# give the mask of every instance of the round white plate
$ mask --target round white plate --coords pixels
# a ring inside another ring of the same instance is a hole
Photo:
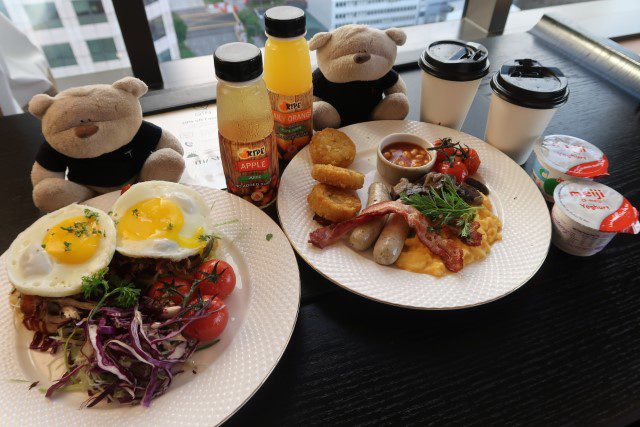
[[[278,197],[278,211],[281,223],[294,248],[309,265],[334,283],[364,297],[394,305],[419,309],[457,309],[486,303],[513,292],[532,277],[546,258],[550,242],[551,232],[550,216],[544,199],[532,180],[522,168],[501,152],[477,138],[445,127],[414,121],[375,121],[348,126],[341,129],[353,140],[357,148],[357,156],[351,168],[366,175],[365,186],[358,193],[363,205],[366,205],[368,187],[373,182],[382,180],[376,170],[376,152],[379,141],[390,133],[412,133],[431,141],[447,136],[477,150],[482,163],[477,175],[488,186],[495,213],[503,222],[502,241],[496,242],[485,260],[467,266],[460,272],[440,278],[402,270],[394,266],[381,266],[372,261],[371,250],[363,253],[352,250],[344,243],[340,242],[321,250],[308,243],[309,233],[320,226],[312,219],[313,213],[305,200],[316,182],[310,177],[311,165],[308,148],[303,149],[289,164],[282,176]]]
[[[217,345],[195,353],[193,358],[197,366],[197,375],[188,370],[177,377],[165,395],[153,400],[150,407],[100,405],[94,408],[79,410],[80,405],[86,398],[85,393],[72,393],[49,400],[37,389],[52,383],[49,371],[52,356],[27,349],[33,333],[18,324],[14,328],[14,316],[8,305],[9,284],[4,263],[4,254],[0,259],[0,339],[4,349],[0,362],[0,425],[80,425],[87,426],[106,425],[219,425],[240,408],[265,381],[283,354],[293,331],[299,307],[300,285],[297,263],[289,242],[278,226],[264,213],[246,201],[219,190],[196,187],[211,207],[211,218],[214,224],[237,220],[216,227],[216,232],[222,236],[217,256],[233,265],[237,276],[236,290],[226,299],[230,314],[230,321]],[[108,211],[118,193],[110,193],[91,200],[88,204]],[[51,365],[55,378],[59,378],[58,362]],[[29,383],[39,380],[38,386],[29,391]],[[268,242],[267,235],[273,235]]]

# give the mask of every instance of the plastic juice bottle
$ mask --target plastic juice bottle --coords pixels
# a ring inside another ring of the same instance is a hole
[[[236,42],[220,46],[214,53],[215,72],[219,82],[217,86],[217,116],[221,157],[228,191],[253,203],[263,209],[275,200],[279,181],[279,169],[276,144],[274,136],[274,122],[267,90],[262,77],[263,68],[261,51],[252,44]]]
[[[309,143],[313,132],[312,121],[312,105],[313,101],[312,76],[308,44],[304,37],[306,33],[306,20],[304,10],[290,6],[279,6],[268,9],[265,13],[265,26],[268,39],[265,46],[265,69],[264,78],[268,89],[275,122],[275,133],[280,157],[289,160],[302,148]]]

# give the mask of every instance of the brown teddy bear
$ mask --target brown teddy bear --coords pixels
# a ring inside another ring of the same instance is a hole
[[[45,212],[50,212],[72,203],[80,202],[99,194],[115,190],[136,180],[154,180],[179,181],[185,167],[182,147],[177,138],[165,130],[143,120],[139,98],[147,92],[147,84],[133,77],[126,77],[110,85],[100,84],[67,89],[54,97],[44,94],[34,95],[29,104],[29,112],[42,120],[42,133],[44,138],[31,172],[34,205]]]
[[[392,69],[397,53],[397,46],[405,44],[406,36],[402,30],[391,28],[383,31],[365,26],[352,24],[340,27],[334,31],[317,33],[309,42],[309,48],[317,51],[318,68],[313,72],[314,108],[313,122],[315,131],[330,127],[336,128],[363,121],[392,119],[399,120],[404,119],[408,113],[409,107],[405,84],[400,76]]]

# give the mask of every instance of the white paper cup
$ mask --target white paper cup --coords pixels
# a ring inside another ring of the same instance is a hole
[[[542,135],[558,108],[567,101],[569,93],[567,80],[559,69],[547,67],[532,59],[519,59],[503,64],[499,71],[495,73],[491,80],[492,92],[485,134],[485,140],[509,156],[520,165],[524,164],[532,151],[536,140]]]
[[[424,122],[440,125],[454,129],[460,130],[468,113],[470,107],[476,94],[482,78],[469,81],[454,81],[441,79],[422,71],[421,100],[420,120]]]
[[[535,142],[544,132],[555,113],[557,109],[536,109],[524,107],[510,103],[492,93],[490,103],[485,135],[485,141],[502,151],[520,165],[524,164],[532,152]]]
[[[439,125],[459,130],[462,126],[483,77],[487,75],[489,68],[488,52],[485,47],[477,43],[455,40],[444,40],[431,43],[423,52],[418,62],[422,71],[421,98],[421,106],[420,117],[422,121]]]

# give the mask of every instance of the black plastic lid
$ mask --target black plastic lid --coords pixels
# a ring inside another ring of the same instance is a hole
[[[567,101],[569,94],[568,83],[567,79],[559,69],[554,67],[545,67],[533,59],[518,59],[504,64],[491,80],[491,86],[496,95],[511,103],[529,108],[544,109],[558,107]]]
[[[222,80],[232,82],[242,82],[252,80],[261,76],[263,72],[262,57],[260,49],[250,43],[235,42],[225,44],[217,48],[214,54],[214,64],[216,76]]]
[[[424,71],[441,79],[457,81],[466,81],[475,80],[483,77],[488,73],[489,69],[488,50],[482,45],[477,43],[458,40],[442,40],[431,43],[423,52],[419,60],[419,65]]]
[[[267,10],[264,16],[265,28],[267,35],[283,38],[288,38],[301,36],[305,34],[306,30],[306,21],[305,12],[299,8],[291,6],[277,6]]]

